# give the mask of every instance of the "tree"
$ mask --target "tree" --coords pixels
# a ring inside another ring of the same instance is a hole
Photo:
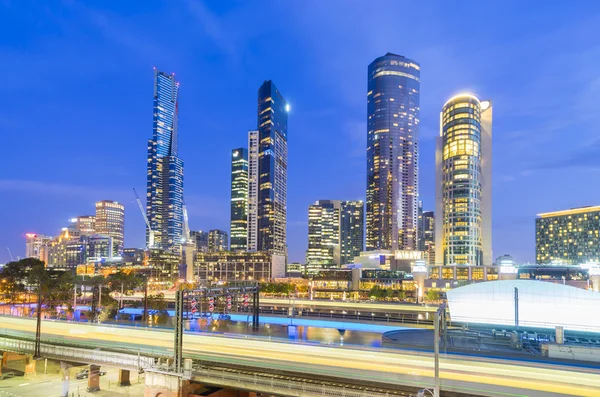
[[[429,289],[426,294],[425,298],[429,301],[439,301],[441,297],[441,293],[438,291],[433,289]]]
[[[169,317],[167,309],[167,303],[164,298],[164,293],[159,293],[155,294],[148,295],[147,301],[149,310],[155,310],[156,312],[155,317],[156,323],[162,325],[167,323]]]

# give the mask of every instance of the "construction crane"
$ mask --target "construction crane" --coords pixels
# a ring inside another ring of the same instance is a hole
[[[154,246],[154,232],[152,229],[148,219],[145,211],[143,207],[140,199],[134,187],[133,189],[134,193],[139,207],[148,229],[148,243],[147,248],[153,248]]]
[[[8,251],[10,258],[11,262],[15,261],[14,260],[14,259],[11,252],[9,247],[6,247]]]

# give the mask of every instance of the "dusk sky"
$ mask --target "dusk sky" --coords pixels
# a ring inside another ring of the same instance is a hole
[[[366,181],[366,135],[367,65],[388,51],[406,56],[421,63],[420,196],[426,209],[434,209],[434,151],[441,107],[450,96],[467,90],[493,102],[493,255],[512,254],[518,262],[535,261],[534,219],[537,213],[600,203],[600,3],[593,1],[562,2],[400,1],[196,1],[38,1],[0,0],[0,130],[2,152],[0,172],[0,263],[9,261],[7,245],[15,257],[25,255],[25,232],[56,235],[73,216],[93,214],[96,200],[118,200],[126,206],[125,247],[144,247],[144,222],[133,196],[132,188],[145,193],[147,141],[152,135],[153,67],[175,74],[180,83],[179,155],[185,163],[184,190],[192,230],[220,228],[229,231],[230,150],[247,145],[247,131],[256,127],[257,91],[264,80],[272,79],[291,106],[288,128],[288,240],[290,261],[303,261],[307,242],[307,206],[318,199],[364,200]]]

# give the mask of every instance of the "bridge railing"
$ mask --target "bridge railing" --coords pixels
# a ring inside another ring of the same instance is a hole
[[[155,358],[150,356],[143,355],[139,353],[135,354],[107,351],[106,350],[64,346],[42,343],[40,346],[40,354],[44,357],[55,359],[72,361],[86,363],[113,365],[122,368],[126,368],[135,369],[139,371],[149,368],[155,364]],[[35,352],[35,342],[31,341],[0,337],[0,349],[25,354],[30,354]]]

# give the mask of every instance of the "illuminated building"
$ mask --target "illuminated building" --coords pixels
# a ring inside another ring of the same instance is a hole
[[[214,229],[208,232],[208,252],[213,252],[228,251],[229,246],[228,245],[228,233],[222,230]]]
[[[209,247],[208,232],[203,231],[199,230],[201,231],[192,231],[190,232],[190,236],[191,240],[195,243],[196,250],[200,251],[201,252],[208,252]]]
[[[417,248],[418,159],[418,139],[420,84],[420,67],[418,63],[399,55],[389,53],[374,60],[368,67],[367,120],[368,129],[367,142],[366,237],[366,250],[413,250]]]
[[[259,89],[258,94],[258,181],[257,214],[257,250],[285,256],[287,249],[286,243],[287,199],[287,123],[289,106],[284,99],[272,81],[265,81]]]
[[[308,213],[308,248],[306,252],[306,265],[308,270],[312,272],[315,269],[335,267],[339,267],[340,263],[340,210],[341,202],[336,200],[320,200],[309,206]]]
[[[248,222],[248,150],[243,148],[232,150],[231,167],[231,208],[230,231],[230,247],[232,251],[247,250]]]
[[[600,206],[591,206],[540,214],[536,220],[536,262],[542,264],[548,264],[553,263],[565,265],[579,265],[590,262],[600,262]]]
[[[342,201],[340,208],[340,265],[353,263],[354,258],[364,250],[364,203],[361,199],[354,201]]]
[[[248,207],[247,230],[247,251],[258,251],[258,170],[259,134],[259,130],[253,130],[248,132]]]
[[[148,141],[146,213],[154,234],[154,246],[175,253],[180,253],[180,245],[183,235],[183,162],[178,156],[178,95],[179,85],[174,76],[155,70],[154,75],[154,87],[153,138]],[[147,229],[147,244],[149,241],[149,234]]]
[[[437,139],[436,156],[436,210],[435,214],[436,242],[436,265],[465,265],[474,266],[491,265],[493,261],[491,231],[491,197],[492,182],[491,178],[492,156],[491,146],[492,140],[492,106],[490,101],[481,101],[472,94],[461,94],[450,99],[444,104],[440,117],[440,135]]]
[[[31,233],[26,233],[26,258],[35,258],[43,261],[43,247],[47,246],[53,239],[53,237]]]
[[[217,282],[246,281],[252,280],[261,281],[267,281],[277,278],[285,277],[285,262],[280,260],[281,256],[275,255],[271,255],[265,252],[230,252],[222,251],[220,252],[197,253],[194,262],[194,272],[200,281]]]
[[[124,206],[116,201],[103,200],[96,203],[95,230],[96,234],[113,238],[113,252],[114,256],[119,256],[122,254],[124,246]]]
[[[363,201],[320,200],[309,206],[308,214],[308,248],[306,254],[306,265],[310,272],[323,268],[338,267],[344,264],[352,263],[353,259],[363,250]]]
[[[96,217],[91,215],[86,215],[84,216],[79,216],[74,219],[76,226],[79,231],[80,235],[92,235],[96,233],[96,227],[95,225],[96,221]]]
[[[422,203],[419,201],[418,231],[418,250],[423,252],[423,258],[428,266],[433,266],[435,263],[435,219],[433,211],[422,211]]]

